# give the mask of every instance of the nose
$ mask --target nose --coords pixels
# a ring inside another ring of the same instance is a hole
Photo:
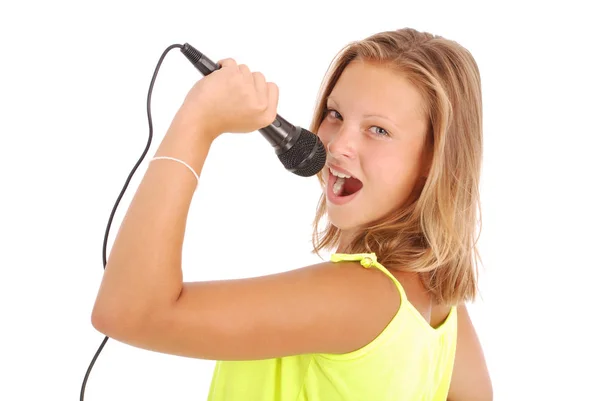
[[[354,159],[356,156],[356,139],[352,128],[343,125],[336,133],[331,136],[326,146],[328,152],[333,158],[340,159]]]

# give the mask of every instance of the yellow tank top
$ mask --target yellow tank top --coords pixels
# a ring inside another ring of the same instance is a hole
[[[332,254],[331,261],[358,261],[366,268],[376,267],[392,279],[397,287],[401,297],[399,309],[390,323],[373,341],[358,350],[344,354],[310,354],[252,361],[217,361],[207,401],[350,401],[355,400],[400,401],[445,401],[448,393],[454,361],[457,333],[456,307],[452,308],[446,320],[437,328],[431,327],[414,306],[409,302],[402,286],[392,274],[378,262],[375,253],[365,254]]]

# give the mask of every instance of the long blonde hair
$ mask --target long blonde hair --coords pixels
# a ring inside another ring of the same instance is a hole
[[[416,188],[417,192],[409,203],[363,228],[343,252],[350,253],[375,252],[383,265],[403,271],[417,273],[437,304],[451,305],[474,300],[477,294],[478,258],[476,229],[479,222],[477,212],[481,209],[478,189],[482,160],[482,101],[479,69],[470,52],[456,42],[441,37],[407,28],[394,31],[382,32],[349,44],[335,57],[323,81],[311,125],[311,131],[316,133],[325,116],[326,101],[346,66],[355,59],[372,62],[392,68],[402,74],[418,89],[426,104],[426,115],[430,122],[427,145],[431,153],[431,163],[426,180]],[[321,194],[313,226],[313,252],[339,247],[340,241],[340,230],[328,222],[323,230],[319,230],[320,221],[326,214],[326,198]],[[323,177],[319,172],[319,181],[324,184]]]

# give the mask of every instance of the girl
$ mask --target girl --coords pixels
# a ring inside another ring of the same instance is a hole
[[[327,147],[327,165],[318,175],[323,191],[315,221],[314,249],[337,249],[328,262],[271,275],[246,279],[209,282],[182,282],[181,255],[187,213],[198,182],[188,168],[200,174],[212,142],[223,132],[250,133],[275,121],[279,90],[260,73],[229,59],[220,61],[222,68],[198,81],[187,95],[155,155],[174,158],[153,161],[147,169],[114,242],[92,315],[93,327],[115,340],[154,351],[217,361],[209,396],[210,401],[377,400],[492,400],[492,390],[482,350],[464,304],[476,298],[476,212],[482,153],[482,110],[479,69],[469,52],[453,41],[410,29],[380,33],[346,46],[335,59],[324,81],[311,128]],[[317,231],[318,222],[326,215],[329,222],[324,232]],[[220,261],[208,257],[208,266]]]

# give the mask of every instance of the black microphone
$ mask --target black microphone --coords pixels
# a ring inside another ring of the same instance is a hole
[[[318,136],[307,130],[298,126],[293,125],[277,114],[275,121],[267,127],[259,129],[259,131],[273,147],[280,161],[288,171],[300,176],[307,177],[315,175],[324,167],[326,159],[326,153],[325,148]],[[212,61],[192,46],[186,42],[180,50],[197,69],[204,75],[207,75],[222,67]]]

